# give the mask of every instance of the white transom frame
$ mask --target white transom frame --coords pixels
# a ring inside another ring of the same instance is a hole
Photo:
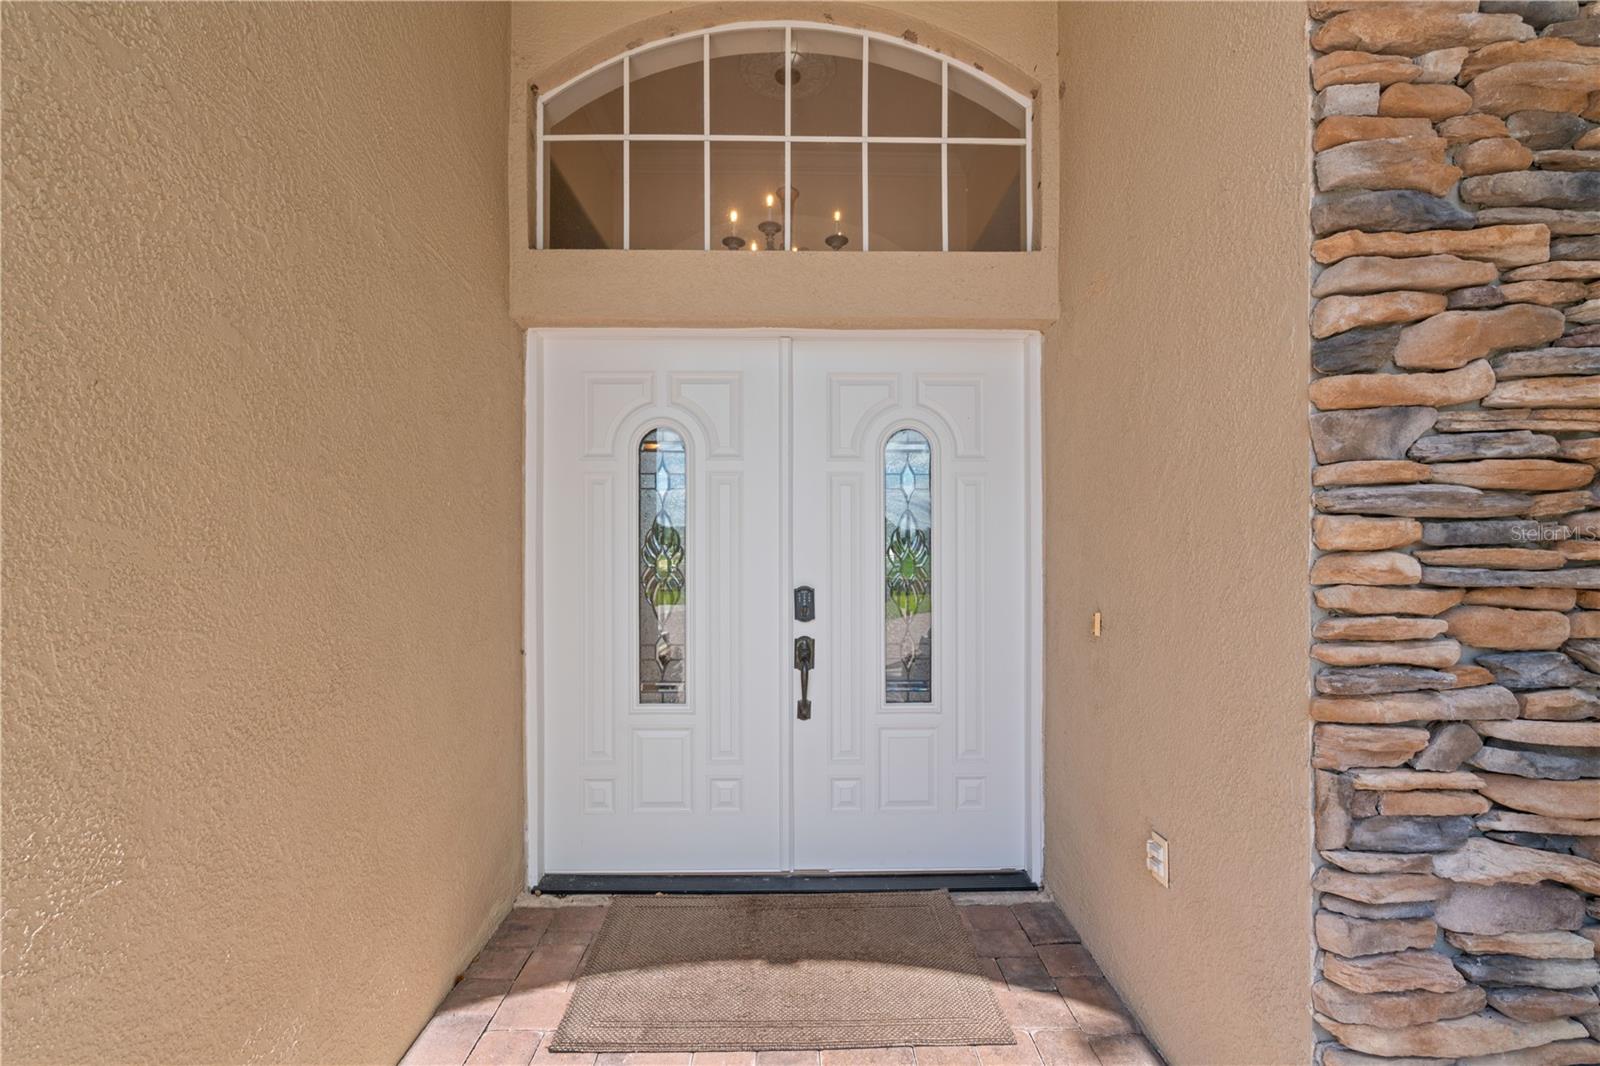
[[[622,220],[623,250],[631,250],[631,142],[702,142],[703,250],[712,250],[711,144],[721,142],[784,144],[784,189],[792,187],[792,144],[859,144],[861,148],[861,215],[862,251],[870,251],[870,179],[869,144],[930,144],[940,146],[941,251],[949,251],[949,145],[1012,145],[1023,148],[1023,251],[1033,251],[1033,99],[974,66],[882,32],[802,20],[731,22],[641,45],[595,65],[537,97],[535,105],[535,249],[545,250],[547,180],[544,147],[546,142],[585,141],[620,143],[623,147]],[[786,55],[792,54],[795,31],[813,31],[860,37],[862,59],[861,136],[792,135],[792,80],[785,79],[783,135],[711,134],[710,82],[712,37],[726,32],[783,30]],[[937,137],[870,136],[868,130],[870,79],[869,47],[873,41],[926,55],[940,64],[941,135]],[[697,39],[701,41],[702,95],[701,134],[636,134],[631,131],[632,62],[645,53]],[[618,62],[621,66],[623,132],[619,134],[545,134],[546,107],[555,99],[590,76]],[[949,136],[950,71],[953,67],[1023,108],[1023,138],[970,138]],[[791,197],[784,197],[783,233],[792,233]]]

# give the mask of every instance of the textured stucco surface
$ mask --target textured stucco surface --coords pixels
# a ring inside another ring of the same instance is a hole
[[[506,8],[474,5],[33,5],[4,4],[4,1046],[6,1062],[393,1062],[510,902],[521,873],[519,344],[506,310]]]
[[[728,252],[530,251],[532,87],[550,88],[627,48],[711,25],[761,19],[806,19],[912,37],[920,44],[981,67],[1023,93],[1035,94],[1035,159],[1056,158],[1060,114],[1056,86],[1056,4],[1035,2],[753,3],[587,2],[515,4],[511,16],[511,137],[508,164],[511,205],[511,307],[523,326],[790,326],[820,328],[1039,328],[1056,319],[1058,170],[1052,165],[1035,167],[1035,254],[878,253],[872,256],[807,254],[738,260]]]
[[[1308,756],[1305,568],[1308,561],[1305,294],[1308,110],[1302,5],[1284,4],[1062,4],[1060,30],[1063,76],[1061,321],[1045,373],[1047,512],[1047,881],[1169,1062],[1189,1064],[1273,1064],[1309,1062]],[[1143,869],[1143,842],[1151,827],[1170,838],[1172,888],[1162,889]],[[1090,639],[1091,611],[1104,611],[1104,636]]]

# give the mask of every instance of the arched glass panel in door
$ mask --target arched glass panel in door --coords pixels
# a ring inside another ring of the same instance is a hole
[[[736,24],[641,46],[544,95],[538,100],[536,247],[559,249],[668,249],[730,251],[1031,251],[1031,99],[972,66],[888,35],[800,22]]]
[[[639,606],[638,613],[639,647],[638,665],[639,701],[644,704],[686,704],[685,665],[688,599],[687,572],[687,459],[682,436],[669,428],[658,428],[647,433],[640,443],[638,455]]]
[[[927,437],[913,428],[896,431],[885,445],[883,466],[884,546],[885,701],[889,703],[929,703],[932,699],[933,556],[932,475],[932,451]]]

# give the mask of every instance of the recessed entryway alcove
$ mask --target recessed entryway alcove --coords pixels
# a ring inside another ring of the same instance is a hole
[[[635,7],[545,5],[513,14],[510,282],[513,317],[523,329],[856,330],[1038,331],[1045,621],[1045,879],[1075,919],[1081,913],[1120,988],[1164,1030],[1176,1056],[1201,1057],[1242,1038],[1279,1053],[1304,1041],[1299,1029],[1239,1023],[1262,1003],[1298,1010],[1300,961],[1309,955],[1302,879],[1277,875],[1278,864],[1302,865],[1307,845],[1302,825],[1280,812],[1302,809],[1293,774],[1255,767],[1301,767],[1300,738],[1273,723],[1238,721],[1304,686],[1303,650],[1274,595],[1304,577],[1276,525],[1237,526],[1220,555],[1183,531],[1216,515],[1258,514],[1269,496],[1278,514],[1300,499],[1300,483],[1277,467],[1247,492],[1214,468],[1217,455],[1233,456],[1236,471],[1259,463],[1238,450],[1267,433],[1294,436],[1271,414],[1225,441],[1216,426],[1263,396],[1298,412],[1299,392],[1257,358],[1298,295],[1265,267],[1304,230],[1281,180],[1258,187],[1237,177],[1249,142],[1224,122],[1225,150],[1207,140],[1211,120],[1250,100],[1252,123],[1280,134],[1295,107],[1272,111],[1255,73],[1210,71],[1200,59],[1247,39],[1268,47],[1285,20],[1215,8],[1188,13],[1166,6],[829,5],[800,3]],[[538,248],[538,99],[631,50],[741,22],[770,20],[873,32],[980,68],[1033,101],[1033,251],[726,251],[701,190],[699,249]],[[1173,888],[1163,888],[1144,872],[1143,847],[1150,830],[1172,828]],[[1246,640],[1198,605],[1233,602],[1240,618],[1272,618],[1268,633]],[[1269,891],[1241,894],[1235,867],[1272,854]],[[1265,76],[1274,100],[1292,101],[1305,71],[1276,64]],[[1229,981],[1208,972],[1206,945],[1223,936],[1230,946]],[[1225,786],[1216,777],[1230,750],[1242,753]],[[1104,636],[1091,638],[1090,614],[1105,611]],[[1227,278],[1238,271],[1253,279],[1245,297]],[[1250,579],[1251,568],[1270,570],[1273,581]]]
[[[543,872],[1016,871],[1035,883],[1042,873],[1040,454],[1037,387],[1043,328],[1056,317],[1055,259],[1043,252],[1054,217],[1054,178],[1034,163],[1055,151],[1035,77],[945,29],[870,6],[705,5],[626,25],[581,44],[513,74],[527,79],[527,147],[514,200],[528,209],[526,247],[512,248],[513,304],[529,329],[529,497],[544,500],[529,518],[530,619],[568,618],[595,598],[552,567],[552,541],[594,553],[599,506],[618,535],[607,550],[633,559],[646,530],[635,499],[585,500],[569,527],[552,518],[548,501],[591,490],[601,464],[618,485],[644,443],[682,442],[686,478],[742,478],[739,582],[705,573],[715,542],[675,527],[667,531],[723,615],[674,601],[624,642],[607,637],[618,668],[645,672],[651,626],[678,708],[596,662],[597,632],[547,632],[530,738],[543,782],[530,785],[530,870]],[[886,671],[884,558],[886,502],[867,467],[897,431],[923,435],[935,483],[934,595],[930,707],[871,687]],[[817,720],[808,728],[745,707],[794,703],[791,620],[780,613],[797,585],[815,589],[819,624],[849,625],[817,643]],[[557,462],[570,437],[590,430],[562,420],[603,418],[575,398],[615,400],[630,387],[640,394],[623,427]],[[549,709],[599,698],[600,676],[614,678],[603,699],[628,708],[569,737]],[[729,630],[752,642],[735,673],[704,658]],[[617,569],[605,594],[619,621],[638,612],[629,571]],[[670,812],[714,814],[701,844],[675,836]],[[728,692],[706,707],[709,746],[689,708],[712,678]],[[739,424],[737,449],[707,424],[708,411]],[[826,546],[850,523],[848,561]],[[607,846],[605,827],[644,819]],[[860,708],[853,727],[840,726],[842,710]],[[713,380],[738,382],[713,400]],[[574,776],[553,794],[550,776]]]

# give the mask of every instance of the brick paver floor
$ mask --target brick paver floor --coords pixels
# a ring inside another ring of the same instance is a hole
[[[443,1001],[402,1060],[402,1066],[672,1066],[1162,1066],[1161,1059],[1137,1029],[1136,1022],[1053,902],[967,903],[957,896],[959,911],[988,972],[997,1001],[1017,1034],[1016,1046],[903,1047],[853,1050],[605,1054],[551,1053],[547,1044],[571,997],[573,977],[607,908],[569,899],[564,906],[516,906]]]

